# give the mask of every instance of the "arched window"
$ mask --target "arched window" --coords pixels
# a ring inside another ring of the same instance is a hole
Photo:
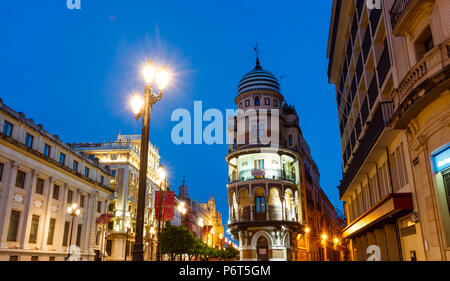
[[[236,149],[237,145],[236,139],[234,139],[233,145],[233,149]]]
[[[293,140],[292,135],[289,135],[289,146],[292,146],[293,144]]]
[[[255,106],[260,106],[260,98],[259,97],[255,97],[254,104],[255,102]]]

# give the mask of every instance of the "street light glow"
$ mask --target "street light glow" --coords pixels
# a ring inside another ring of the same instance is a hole
[[[153,79],[155,74],[155,70],[152,64],[152,61],[150,60],[148,60],[146,65],[145,65],[143,69],[143,73],[146,83],[149,84],[151,83]]]
[[[158,176],[160,180],[162,180],[166,178],[167,174],[164,168],[163,167],[159,167],[157,171]]]
[[[141,94],[136,94],[131,100],[130,102],[132,110],[132,112],[136,115],[140,113],[142,109],[144,104],[144,100]]]
[[[159,86],[159,88],[162,92],[165,89],[168,83],[169,79],[169,74],[165,67],[162,67],[160,71],[158,72],[157,77],[157,82]]]
[[[324,235],[323,233],[321,237],[323,240],[327,240],[327,236],[324,232]]]
[[[306,227],[305,230],[304,230],[306,234],[310,232],[310,228],[308,227]]]

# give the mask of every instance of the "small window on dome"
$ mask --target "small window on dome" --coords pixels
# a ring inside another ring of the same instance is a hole
[[[249,100],[245,100],[245,107],[248,107],[250,105],[250,101]]]
[[[255,106],[260,106],[260,98],[259,97],[255,97],[255,101],[253,102],[255,102]]]
[[[275,98],[274,100],[274,106],[277,107],[278,106],[278,102]]]
[[[265,105],[270,105],[270,98],[265,98]]]
[[[239,103],[239,108],[242,109],[242,103],[243,102]]]

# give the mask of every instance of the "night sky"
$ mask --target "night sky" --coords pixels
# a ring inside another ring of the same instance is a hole
[[[0,96],[6,105],[24,113],[51,133],[56,134],[65,142],[97,142],[115,139],[118,131],[124,134],[140,134],[141,122],[136,122],[128,104],[131,94],[143,91],[144,83],[140,70],[143,63],[149,58],[159,65],[166,64],[174,76],[162,100],[156,104],[152,112],[150,139],[159,147],[162,163],[168,171],[172,188],[177,191],[184,175],[192,198],[205,202],[214,193],[218,208],[226,222],[228,215],[226,185],[228,180],[226,163],[227,145],[176,145],[171,142],[171,131],[176,122],[170,122],[171,112],[178,108],[187,108],[193,117],[193,100],[203,101],[203,109],[218,108],[224,113],[226,108],[235,108],[234,100],[239,79],[255,66],[254,44],[259,43],[261,66],[278,76],[284,76],[281,80],[282,93],[290,104],[294,105],[298,113],[303,134],[309,144],[321,174],[321,185],[333,204],[342,210],[337,188],[341,175],[341,155],[338,122],[333,87],[328,84],[326,53],[332,0],[310,1],[168,1],[81,0],[82,10],[67,10],[66,0],[38,1],[4,1],[0,10]]]

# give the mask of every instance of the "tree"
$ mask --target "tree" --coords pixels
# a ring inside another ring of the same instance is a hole
[[[173,261],[176,255],[189,254],[195,243],[195,238],[191,235],[187,229],[183,227],[175,226],[168,224],[165,228],[161,233],[160,238],[160,244],[161,250],[163,254],[168,254]]]

